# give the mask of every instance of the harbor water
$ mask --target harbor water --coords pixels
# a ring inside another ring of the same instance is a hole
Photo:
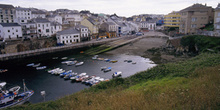
[[[79,74],[85,72],[89,75],[95,75],[107,79],[112,79],[112,74],[118,71],[122,71],[122,77],[128,77],[138,72],[146,70],[155,66],[156,64],[152,63],[149,58],[144,58],[139,56],[119,54],[118,55],[104,54],[99,55],[100,58],[106,58],[119,61],[115,63],[111,63],[103,61],[93,60],[91,56],[85,55],[78,52],[72,53],[64,52],[63,54],[43,55],[35,57],[27,58],[16,61],[0,62],[0,68],[5,68],[9,70],[4,73],[0,73],[0,81],[6,81],[10,87],[10,85],[18,85],[22,87],[22,79],[25,79],[26,85],[29,89],[34,90],[35,94],[31,97],[30,102],[33,103],[43,102],[44,98],[41,95],[41,91],[45,91],[46,95],[45,99],[46,101],[55,100],[62,97],[75,93],[86,88],[91,87],[81,83],[71,82],[71,80],[65,80],[59,76],[53,75],[44,70],[36,70],[36,68],[26,66],[27,64],[32,63],[41,63],[41,66],[47,66],[47,68],[53,68],[58,67],[66,70],[71,70]],[[78,61],[82,61],[85,63],[81,66],[75,67],[74,65],[70,66],[60,63],[65,60],[60,59],[63,57],[74,58]],[[101,71],[101,67],[112,67],[112,70],[108,72]],[[131,64],[123,60],[132,60]],[[58,59],[53,59],[54,57],[58,57]],[[132,64],[132,62],[136,62],[136,64]]]

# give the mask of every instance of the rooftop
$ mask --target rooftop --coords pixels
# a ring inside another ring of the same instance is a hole
[[[78,25],[74,27],[78,28],[88,28],[88,27],[81,25]]]
[[[208,9],[213,8],[205,5],[200,4],[196,3],[198,4],[193,4],[193,5],[186,8],[180,11],[180,12],[193,11],[208,11]]]
[[[79,34],[81,33],[77,30],[73,28],[70,28],[59,32],[57,32],[57,35],[61,35],[70,34]]]
[[[0,3],[0,8],[14,8],[14,6],[13,5],[1,4]]]
[[[50,21],[44,18],[36,18],[32,19],[34,22],[39,23],[46,23],[50,22]]]
[[[18,26],[21,26],[17,23],[0,23],[0,26],[1,24],[4,28],[5,27]]]

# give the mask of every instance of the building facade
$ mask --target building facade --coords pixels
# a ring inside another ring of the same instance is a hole
[[[70,44],[80,42],[80,32],[77,30],[73,28],[71,28],[58,32],[56,35],[58,45],[59,44]]]
[[[195,4],[182,10],[180,12],[181,17],[179,31],[180,33],[189,34],[195,34],[198,29],[200,29],[200,28],[205,26],[206,24],[213,23],[214,15],[214,9],[211,7],[205,5],[199,4]]]
[[[117,35],[117,25],[115,23],[111,22],[105,22],[100,25],[100,29],[104,32],[106,32],[106,37],[110,38],[118,36]]]
[[[217,7],[215,9],[214,22],[214,26],[215,36],[216,36],[220,37],[220,2]]]
[[[90,40],[90,35],[89,37],[90,32],[88,27],[82,25],[78,25],[74,27],[80,32],[80,41],[86,41]]]
[[[22,31],[21,26],[17,23],[0,23],[0,39],[2,39],[4,41],[10,39],[8,40],[12,39],[15,39],[22,38]]]
[[[15,9],[13,5],[0,4],[0,23],[14,23],[15,21],[14,22],[15,18]]]
[[[175,28],[179,28],[180,23],[180,19],[181,15],[177,12],[174,11],[170,13],[169,14],[164,16],[164,21],[165,25],[164,23],[164,28],[169,28],[174,27]]]
[[[31,20],[33,21],[31,22],[35,22],[36,23],[37,31],[37,36],[40,37],[50,37],[52,35],[51,30],[51,22],[45,18],[36,18]]]
[[[30,8],[27,8],[17,7],[15,8],[16,12],[16,17],[15,22],[20,23],[18,24],[23,23],[27,23],[27,21],[32,19],[32,13]]]
[[[85,19],[81,21],[81,25],[88,27],[91,35],[91,39],[96,39],[98,37],[99,29],[99,23],[93,19],[92,18],[88,18],[86,19]]]
[[[62,16],[56,15],[49,15],[51,16],[47,16],[47,19],[52,22],[57,22],[61,24],[62,26],[63,21]]]

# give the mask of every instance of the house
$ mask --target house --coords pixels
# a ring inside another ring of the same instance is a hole
[[[156,22],[154,20],[151,20],[147,21],[142,21],[140,24],[140,30],[144,32],[149,31],[154,31],[156,28]]]
[[[180,11],[179,12],[181,16],[180,20],[180,24],[179,31],[180,33],[189,34],[195,34],[198,29],[200,29],[200,28],[205,26],[206,24],[213,23],[214,17],[214,12],[213,8],[205,5],[200,4],[196,3],[198,4],[195,4]]]
[[[50,22],[57,22],[61,24],[62,26],[63,21],[62,16],[58,15],[50,15],[46,17]]]
[[[62,31],[62,25],[60,23],[56,22],[51,22],[51,33],[52,35],[58,33],[56,32]]]
[[[80,41],[86,41],[90,40],[90,36],[89,33],[90,35],[89,28],[87,27],[82,25],[78,25],[74,27],[80,32]]]
[[[32,19],[32,22],[35,22],[37,27],[37,36],[40,37],[45,36],[43,37],[48,37],[52,35],[51,26],[51,22],[45,18],[36,18]]]
[[[105,22],[100,25],[100,30],[101,30],[106,33],[106,37],[110,38],[115,37],[117,36],[116,31],[117,33],[117,25],[115,23],[111,22]]]
[[[220,34],[220,2],[216,8],[215,7],[214,21],[214,26],[215,36],[218,36],[219,38]]]
[[[46,13],[44,11],[32,8],[31,10],[32,12],[32,18],[46,18]]]
[[[37,37],[37,27],[36,23],[28,21],[26,22],[28,23],[22,23],[20,24],[22,27],[22,31],[24,39],[25,38],[32,38]]]
[[[13,5],[0,4],[0,23],[14,23],[15,21],[15,15],[16,17],[15,13],[15,9]]]
[[[179,12],[176,12],[174,11],[170,13],[169,14],[164,16],[164,21],[165,25],[164,23],[164,28],[168,29],[169,28],[178,28],[179,30],[180,20],[181,14],[180,16]]]
[[[73,22],[75,26],[78,25],[79,25],[82,20],[82,15],[81,17],[80,13],[70,13],[66,14],[64,19],[70,23]]]
[[[99,22],[89,17],[90,18],[85,19],[81,21],[81,25],[88,27],[91,34],[91,38],[94,39],[96,39],[98,37],[99,31]]]
[[[57,32],[56,36],[58,45],[59,44],[68,44],[80,42],[80,32],[74,28],[70,28],[59,32]]]
[[[15,22],[20,23],[18,24],[23,23],[27,23],[27,21],[32,19],[32,12],[30,8],[27,8],[17,7],[15,8],[16,12],[16,17]]]
[[[21,25],[20,25],[17,23],[0,23],[0,39],[3,39],[3,41],[10,39],[15,39],[22,38],[22,32]]]

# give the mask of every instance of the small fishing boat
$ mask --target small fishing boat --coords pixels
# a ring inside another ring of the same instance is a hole
[[[63,61],[60,63],[65,64],[67,64],[73,61],[67,60],[67,61]]]
[[[111,63],[115,63],[119,61],[116,60],[110,60]]]
[[[41,70],[47,68],[47,66],[43,66],[39,67],[36,67],[37,70]]]
[[[97,60],[102,61],[105,59],[103,58],[97,58]]]
[[[61,68],[55,68],[50,70],[49,69],[48,73],[51,73]]]
[[[114,72],[112,75],[113,78],[121,76],[122,72],[120,71],[118,72]]]
[[[6,69],[0,69],[0,73],[3,73],[9,71]]]
[[[54,57],[51,59],[58,59],[58,57]]]
[[[136,64],[136,62],[132,62],[132,64]]]
[[[80,82],[85,83],[87,83],[85,82],[91,79],[97,77],[94,75],[92,76],[87,77],[89,78],[85,78]]]
[[[72,73],[72,70],[70,70],[66,72],[60,73],[60,77],[64,77],[64,76],[69,74]]]
[[[95,55],[91,58],[93,59],[97,59],[98,55]]]
[[[80,66],[84,64],[84,62],[79,62],[74,65],[76,66]]]
[[[105,70],[106,69],[108,68],[106,67],[101,67],[101,71]]]
[[[41,63],[37,63],[39,64],[35,64],[31,67],[37,67],[41,65]]]
[[[82,73],[74,77],[69,78],[73,81],[74,81],[79,78],[86,75],[88,73]]]
[[[131,60],[127,60],[127,63],[131,63],[133,61]]]
[[[68,57],[63,57],[60,59],[64,60],[68,59]]]
[[[107,72],[111,71],[111,67],[109,67],[107,68],[102,71]]]
[[[73,65],[77,63],[77,61],[70,61],[72,62],[68,62],[67,65],[69,66]]]
[[[30,98],[34,93],[34,91],[32,90],[28,90],[24,82],[23,80],[24,90],[24,92],[20,93],[17,92],[21,89],[20,88],[19,86],[16,86],[8,90],[5,90],[4,87],[6,84],[6,82],[1,82],[0,85],[0,109],[1,109],[17,105],[20,105],[28,101]]]
[[[79,82],[83,80],[84,79],[88,78],[90,76],[88,75],[83,75],[85,76],[81,76],[81,77],[76,79],[77,82]]]
[[[75,60],[75,58],[71,58],[68,60],[73,61]]]
[[[57,75],[61,75],[60,74],[65,72],[65,70],[61,69],[59,69],[55,71],[51,74]]]
[[[26,66],[30,66],[28,67],[33,66],[34,66],[34,63],[31,63],[26,65]]]
[[[68,80],[72,77],[76,76],[78,74],[73,72],[69,74],[64,76],[64,79],[67,80]]]

